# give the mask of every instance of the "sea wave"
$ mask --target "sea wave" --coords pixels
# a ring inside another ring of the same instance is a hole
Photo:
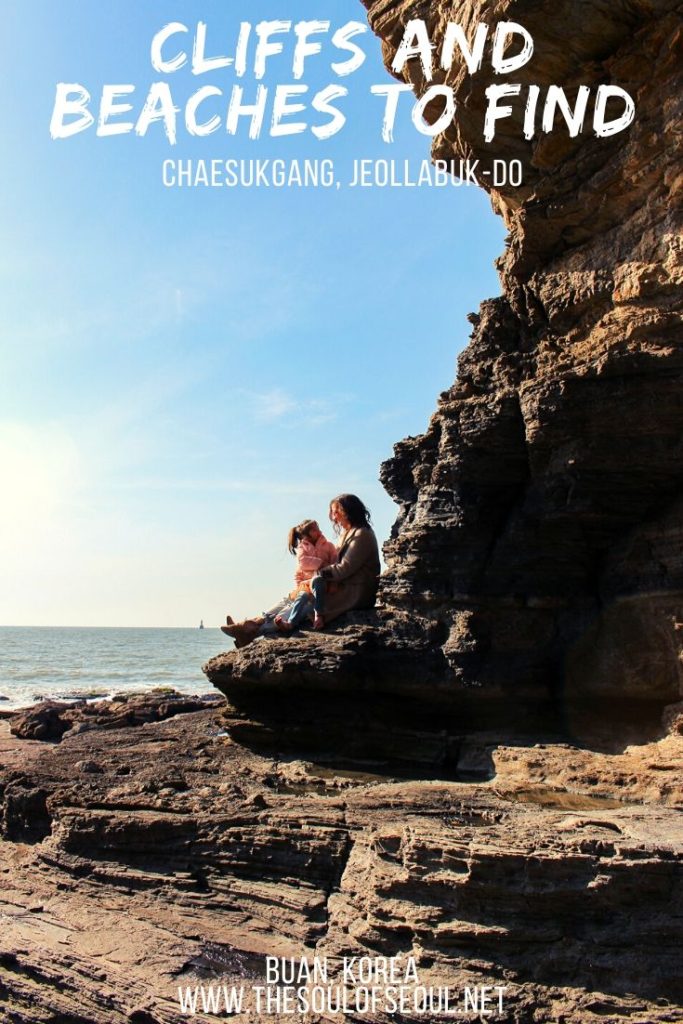
[[[95,690],[108,697],[115,693],[145,690],[168,684],[182,693],[207,693],[212,689],[201,671],[201,664],[230,645],[218,629],[128,629],[0,627],[0,696],[6,698],[0,705],[4,709],[25,706],[49,697],[61,699]]]

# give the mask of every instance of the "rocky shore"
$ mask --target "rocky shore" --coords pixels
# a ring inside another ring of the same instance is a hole
[[[634,126],[611,139],[554,132],[525,142],[516,114],[488,153],[524,162],[524,184],[490,191],[510,233],[500,269],[504,292],[472,315],[473,335],[424,435],[399,442],[380,476],[401,509],[389,543],[377,610],[341,619],[326,634],[267,640],[212,658],[204,669],[219,699],[150,695],[109,702],[43,705],[0,720],[1,1013],[12,1024],[175,1024],[183,1019],[177,989],[211,982],[252,988],[264,979],[264,956],[321,956],[338,967],[345,957],[411,955],[429,986],[504,988],[504,1004],[491,1019],[518,1024],[648,1024],[683,1021],[680,951],[683,938],[683,557],[683,347],[681,333],[681,13],[674,0],[498,1],[484,5],[488,21],[518,20],[534,35],[537,57],[519,74],[522,84],[617,82],[637,98]],[[363,0],[389,66],[407,21],[424,17],[438,43],[448,19],[470,27],[483,13],[475,0]],[[434,156],[451,161],[482,155],[481,118],[491,71],[468,77],[459,65],[443,76],[456,95],[460,117],[434,144]],[[447,1018],[369,1012],[346,1018],[371,1023]],[[418,96],[426,89],[416,60],[405,75]],[[233,1018],[254,1023],[265,1017],[249,1005]]]
[[[607,754],[565,744],[508,745],[492,734],[471,751],[470,781],[442,778],[440,772],[409,772],[386,759],[363,764],[329,751],[325,762],[255,751],[231,738],[234,712],[221,702],[152,696],[88,706],[40,706],[9,719],[0,735],[2,771],[2,916],[0,1003],[6,1021],[158,1024],[181,1021],[177,989],[215,982],[252,986],[263,982],[265,956],[323,956],[336,965],[346,956],[413,954],[423,982],[458,989],[476,984],[505,987],[502,1021],[669,1022],[683,1019],[680,967],[682,788],[681,718],[674,718],[666,738]],[[42,723],[55,739],[36,741]],[[390,1018],[371,1014],[349,1018],[376,1022]],[[264,1019],[245,1010],[239,1020]]]

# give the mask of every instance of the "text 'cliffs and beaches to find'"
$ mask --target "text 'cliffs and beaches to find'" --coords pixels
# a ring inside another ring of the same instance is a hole
[[[321,142],[341,132],[348,120],[343,104],[350,90],[339,82],[362,67],[367,55],[356,40],[369,30],[365,23],[351,21],[336,29],[329,21],[272,20],[257,23],[242,22],[227,47],[224,39],[211,39],[208,24],[199,20],[194,27],[178,21],[163,26],[153,37],[150,48],[151,68],[164,78],[151,83],[140,98],[136,84],[129,83],[105,84],[96,98],[82,82],[57,83],[50,125],[52,139],[67,139],[95,127],[96,137],[127,135],[146,136],[153,126],[160,126],[170,145],[176,145],[180,131],[201,139],[221,132],[230,136],[245,134],[254,141],[264,133],[272,138],[297,136],[309,132]],[[432,137],[444,132],[458,119],[454,88],[441,82],[432,83],[436,74],[448,74],[455,62],[465,67],[469,75],[478,75],[487,60],[495,76],[509,76],[531,64],[535,40],[522,25],[507,20],[494,27],[479,21],[466,34],[462,25],[449,21],[438,44],[433,41],[424,20],[412,19],[406,25],[390,69],[400,77],[410,61],[417,62],[424,85],[416,99],[411,85],[400,82],[371,84],[369,93],[377,98],[378,128],[384,143],[392,143],[399,110],[411,103],[410,119],[418,132]],[[597,137],[610,137],[629,127],[635,117],[635,102],[618,84],[603,83],[594,88],[575,82],[567,92],[563,86],[504,81],[487,85],[481,132],[486,143],[494,140],[500,122],[516,117],[526,140],[557,130],[566,130],[572,138],[590,128]],[[218,74],[236,79],[225,84],[203,84],[179,105],[169,79],[184,69],[196,77]],[[338,57],[328,64],[335,81],[314,92],[303,80],[310,62],[331,55]],[[281,68],[283,62],[294,81],[264,84],[263,78]]]

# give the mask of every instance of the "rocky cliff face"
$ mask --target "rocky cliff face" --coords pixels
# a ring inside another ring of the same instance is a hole
[[[642,784],[654,763],[644,752],[669,750],[670,781],[681,779],[681,734],[675,705],[682,693],[683,591],[683,370],[680,122],[683,103],[680,6],[668,0],[593,0],[589,3],[504,0],[476,4],[468,0],[363,0],[390,66],[408,20],[425,19],[437,52],[448,20],[461,22],[471,35],[477,20],[520,22],[536,40],[535,58],[513,78],[523,86],[565,86],[618,84],[636,99],[636,122],[619,136],[598,140],[589,129],[572,140],[558,123],[554,133],[523,140],[523,99],[487,148],[482,133],[490,71],[471,77],[458,65],[434,80],[454,88],[458,119],[434,144],[433,155],[442,160],[521,160],[523,185],[488,190],[510,233],[499,267],[504,293],[471,317],[475,331],[424,435],[399,442],[380,477],[400,509],[385,556],[378,611],[342,621],[325,636],[259,643],[211,660],[205,672],[229,698],[228,728],[254,746],[411,761],[455,786],[470,809],[477,786],[503,786],[505,770],[522,767],[513,787],[539,828],[538,846],[520,853],[529,885],[547,824],[538,813],[539,788],[561,801],[613,795],[621,802],[611,824],[624,827],[629,780]],[[658,1009],[609,1004],[615,977],[575,975],[587,1001],[563,1008],[535,992],[536,1009],[515,1007],[509,1019],[588,1021],[598,1014],[654,1019]],[[412,948],[451,929],[452,954],[471,966],[487,942],[483,932],[464,950],[459,936],[473,922],[455,878],[438,874],[448,909],[422,929],[410,918],[404,942]],[[499,969],[530,984],[553,958],[550,945],[524,966],[498,946],[493,958]],[[431,820],[428,840],[411,866],[401,857],[398,879],[414,879],[436,846],[444,872],[451,847]],[[387,936],[372,912],[353,932],[367,949]],[[622,928],[608,912],[605,931],[581,957],[586,965]],[[490,880],[481,890],[479,923],[493,924],[497,894]],[[679,925],[670,919],[643,929],[667,950]],[[640,942],[633,933],[619,953],[633,984],[640,972],[633,959]],[[662,835],[675,835],[678,819],[662,806],[669,798],[649,790],[662,815]],[[573,871],[565,849],[558,875],[544,891],[558,895]],[[600,882],[581,884],[588,919],[598,910]],[[387,882],[391,908],[380,920],[405,921],[405,904]],[[403,72],[418,96],[428,87],[415,59]],[[385,868],[377,864],[352,883],[370,890]],[[516,873],[499,848],[503,890],[510,891]],[[663,864],[668,855],[647,841],[641,850],[648,862]],[[444,948],[433,960],[443,977],[454,967]],[[395,842],[403,852],[411,826],[400,823]],[[525,926],[513,945],[528,949],[532,929]],[[576,928],[564,922],[558,932],[571,945]],[[679,1004],[662,1011],[679,1020]],[[638,883],[637,906],[649,898]],[[611,789],[607,776],[615,770],[620,781]],[[518,906],[508,926],[525,918]],[[396,932],[387,948],[401,948]]]
[[[535,55],[513,78],[523,91],[489,145],[483,141],[486,89],[496,79],[488,59],[474,76],[456,58],[450,71],[435,71],[434,81],[452,87],[458,104],[455,122],[433,142],[434,157],[448,161],[479,160],[481,172],[496,159],[522,162],[522,185],[488,190],[510,233],[499,265],[504,295],[481,305],[453,387],[443,392],[426,434],[398,443],[380,478],[401,509],[387,545],[374,637],[345,642],[343,659],[346,673],[366,680],[369,693],[389,689],[414,701],[393,706],[398,722],[410,722],[430,686],[440,728],[470,730],[495,718],[532,733],[545,714],[545,728],[556,732],[587,713],[617,717],[615,733],[626,737],[633,722],[649,723],[682,693],[683,589],[683,379],[680,124],[682,108],[681,12],[673,0],[596,0],[588,5],[561,0],[551,8],[534,0],[428,2],[363,0],[390,67],[408,20],[424,19],[438,56],[448,20],[461,23],[471,39],[477,22],[519,21],[535,39]],[[572,100],[580,83],[593,89],[611,82],[628,91],[637,104],[633,126],[610,138],[596,138],[589,111],[584,131],[572,139],[558,115],[554,130],[525,141],[522,124],[528,87],[561,84]],[[265,678],[313,681],[306,648],[282,656],[251,648],[210,662],[207,675],[229,696],[249,701],[248,682]],[[411,59],[402,73],[419,96],[427,87],[420,60]],[[332,648],[330,666],[341,664]]]
[[[667,703],[681,693],[681,664],[676,622],[682,615],[683,351],[680,312],[682,274],[680,136],[681,106],[681,17],[674,2],[565,2],[548,7],[531,0],[490,3],[409,3],[365,0],[372,27],[382,39],[389,64],[409,17],[426,18],[438,54],[446,21],[477,22],[518,21],[532,34],[536,45],[533,60],[509,79],[522,84],[522,95],[488,147],[483,140],[485,89],[497,79],[486,65],[473,77],[459,64],[441,78],[454,89],[459,109],[455,125],[435,141],[434,155],[442,159],[479,158],[483,170],[496,158],[521,160],[525,175],[521,188],[491,189],[492,202],[509,229],[506,252],[499,262],[504,296],[482,305],[470,344],[460,358],[456,383],[442,395],[426,434],[397,444],[394,457],[382,466],[382,482],[402,509],[385,553],[389,568],[382,581],[382,601],[387,607],[415,610],[444,624],[449,634],[443,648],[455,684],[499,687],[512,694],[532,686],[552,689],[566,697],[595,696]],[[525,142],[521,125],[528,85],[580,84],[618,83],[635,98],[637,113],[633,127],[606,141],[587,129],[574,140],[556,119],[555,132]],[[419,95],[426,87],[419,60],[411,60],[404,73]]]

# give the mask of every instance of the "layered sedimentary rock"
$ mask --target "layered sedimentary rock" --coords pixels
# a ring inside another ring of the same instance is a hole
[[[521,160],[525,172],[522,186],[488,190],[510,233],[499,267],[504,294],[480,307],[453,386],[443,392],[425,434],[400,442],[380,478],[401,509],[385,552],[378,611],[341,620],[323,637],[265,641],[211,660],[204,671],[229,700],[227,720],[231,734],[264,749],[303,750],[402,760],[447,778],[473,814],[482,785],[520,801],[538,831],[534,852],[507,832],[501,842],[492,814],[483,830],[514,908],[508,921],[515,958],[483,928],[468,945],[474,916],[460,886],[462,861],[434,817],[415,830],[416,857],[406,860],[406,834],[390,835],[372,866],[356,864],[358,900],[379,886],[389,903],[377,919],[372,897],[364,904],[371,917],[353,930],[363,948],[432,948],[446,935],[462,966],[479,972],[488,949],[497,970],[527,984],[532,1001],[511,1011],[510,1019],[586,1021],[603,1012],[620,1020],[682,1014],[679,1006],[614,1007],[601,969],[574,974],[582,999],[568,1007],[553,1002],[553,925],[541,914],[537,933],[515,894],[519,868],[531,893],[537,864],[566,826],[545,817],[544,798],[566,807],[594,793],[623,802],[631,786],[645,786],[658,810],[660,835],[674,839],[667,853],[646,841],[640,852],[651,866],[680,861],[679,814],[664,791],[681,783],[681,737],[676,702],[681,700],[683,624],[683,375],[680,121],[683,23],[676,3],[600,0],[586,4],[506,0],[495,3],[364,0],[389,67],[409,19],[426,20],[437,55],[447,20],[461,22],[471,37],[477,20],[521,22],[535,39],[535,58],[515,76],[523,96],[487,147],[482,134],[490,69],[471,77],[459,63],[433,79],[454,88],[459,111],[454,126],[434,141],[433,156],[443,160]],[[563,845],[554,879],[544,874],[544,892],[570,961],[599,965],[598,950],[618,945],[634,991],[643,975],[637,961],[641,946],[680,944],[680,918],[675,914],[631,931],[602,904],[602,882],[577,878],[574,859]],[[589,128],[573,140],[557,121],[554,132],[524,141],[521,123],[527,86],[558,84],[567,89],[617,83],[637,101],[634,125],[610,139],[596,139]],[[576,923],[568,923],[555,899],[570,901],[572,890],[588,920],[605,925],[594,946],[572,959]],[[478,922],[499,928],[500,896],[491,877],[478,893]],[[405,892],[435,861],[440,896],[422,889],[416,919],[406,910]],[[402,73],[419,96],[427,87],[419,60],[410,60]],[[633,923],[649,901],[648,881],[634,890]],[[665,765],[652,789],[644,780]],[[611,824],[622,829],[621,807]]]
[[[683,351],[681,323],[681,39],[681,12],[673,0],[598,0],[586,6],[564,1],[551,8],[534,0],[507,0],[484,4],[365,0],[371,26],[383,41],[385,62],[390,66],[409,19],[424,19],[434,46],[435,78],[428,84],[419,58],[407,60],[402,75],[419,96],[435,81],[453,88],[458,106],[454,124],[434,141],[434,156],[447,161],[479,160],[480,179],[510,231],[499,265],[504,294],[473,314],[474,334],[459,360],[456,382],[441,395],[426,434],[398,443],[380,478],[400,508],[386,554],[373,639],[344,625],[344,670],[366,679],[368,696],[391,688],[422,703],[428,686],[442,715],[446,687],[451,718],[476,728],[491,714],[520,730],[536,727],[541,710],[551,734],[586,713],[616,715],[618,736],[635,722],[652,723],[666,705],[680,699],[683,607]],[[505,19],[522,23],[535,40],[534,58],[511,77],[522,87],[511,117],[499,121],[494,141],[483,142],[487,87],[497,80],[487,56],[474,76],[457,57],[448,73],[437,68],[446,23],[460,22],[471,39],[479,20],[494,26]],[[571,103],[580,84],[594,89],[611,82],[628,91],[637,104],[633,126],[609,139],[594,136],[590,111],[583,132],[573,139],[558,114],[554,130],[525,141],[522,124],[528,86],[563,85]],[[206,674],[230,698],[249,703],[248,680],[287,681],[287,689],[315,685],[308,650],[298,654],[251,648],[210,661]],[[496,159],[522,161],[523,184],[494,190],[483,172]],[[398,723],[411,719],[413,706],[397,702]],[[340,667],[333,642],[330,663]]]
[[[253,1012],[253,986],[265,984],[264,956],[326,958],[336,979],[344,957],[413,956],[422,985],[451,988],[463,1010],[463,989],[486,985],[504,990],[503,1009],[491,1018],[502,1022],[563,1021],[640,1024],[683,1020],[678,936],[683,906],[680,809],[683,804],[680,746],[674,740],[627,749],[617,758],[564,747],[489,747],[494,780],[474,783],[396,776],[390,763],[360,769],[256,754],[227,736],[232,712],[206,703],[195,712],[178,700],[174,716],[165,715],[172,698],[137,700],[134,724],[122,724],[121,705],[98,704],[94,714],[71,708],[71,725],[56,743],[24,739],[0,729],[1,789],[0,1018],[13,1024],[175,1024],[183,1020],[177,990],[194,992],[198,985],[244,986],[252,1008],[230,1018],[250,1023],[304,1018]],[[397,1018],[381,1013],[350,1013],[346,1019],[373,1024]],[[201,995],[196,1020],[225,1019],[224,1006],[202,1013]],[[401,1021],[438,1020],[438,1015],[404,1013]],[[27,719],[15,719],[14,732],[25,733]],[[479,1020],[477,1013],[462,1012],[454,1019]],[[35,709],[34,724],[50,709]]]
[[[409,17],[426,18],[438,55],[446,21],[460,21],[472,32],[476,21],[517,20],[534,36],[535,57],[510,78],[523,86],[520,99],[508,99],[514,115],[499,122],[494,142],[483,143],[485,89],[496,80],[487,61],[474,77],[459,63],[434,78],[454,88],[459,105],[455,123],[433,146],[439,159],[479,158],[482,171],[495,158],[523,161],[523,186],[491,190],[493,204],[510,229],[506,251],[499,263],[504,296],[482,305],[454,385],[444,393],[425,435],[402,442],[382,469],[382,481],[402,509],[385,553],[389,568],[382,581],[382,600],[388,607],[415,610],[448,626],[450,634],[443,648],[455,681],[502,687],[511,694],[532,684],[566,691],[566,697],[599,695],[665,703],[681,693],[680,645],[675,623],[682,617],[683,352],[680,311],[682,273],[680,128],[682,99],[680,9],[673,2],[560,2],[552,7],[527,0],[479,5],[464,2],[420,4],[366,0],[372,27],[382,37],[389,64]],[[631,128],[609,139],[596,138],[589,126],[574,140],[557,117],[554,132],[523,139],[522,120],[528,85],[562,84],[571,98],[578,85],[618,84],[636,99],[636,117]],[[420,60],[410,60],[403,73],[419,95],[426,89]]]

